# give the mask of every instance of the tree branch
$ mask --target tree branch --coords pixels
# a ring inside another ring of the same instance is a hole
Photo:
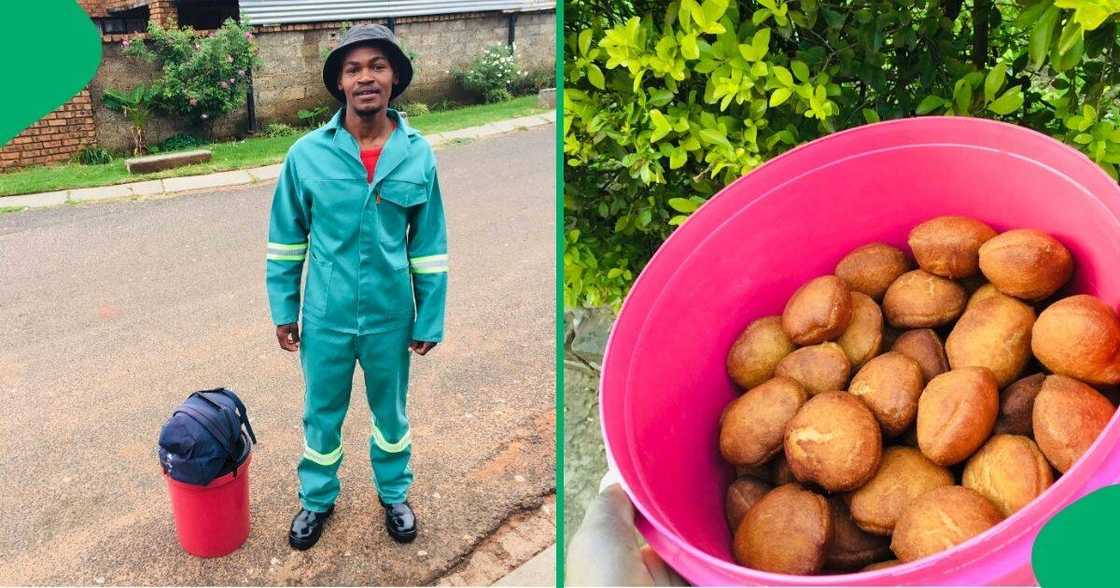
[[[989,41],[989,20],[990,12],[992,7],[991,0],[975,0],[973,12],[973,36],[972,61],[977,69],[984,69],[986,65]]]

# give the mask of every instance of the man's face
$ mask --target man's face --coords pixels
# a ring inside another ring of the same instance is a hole
[[[349,51],[343,59],[338,86],[345,95],[348,107],[360,116],[374,115],[388,106],[393,85],[397,82],[397,76],[392,67],[389,58],[381,48],[370,46],[360,46]]]

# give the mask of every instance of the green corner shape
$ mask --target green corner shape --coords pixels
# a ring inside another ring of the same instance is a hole
[[[1069,505],[1048,521],[1035,540],[1032,553],[1032,565],[1035,576],[1042,588],[1054,588],[1120,585],[1116,566],[1120,558],[1116,536],[1120,526],[1120,485],[1111,485],[1095,491]]]
[[[0,20],[0,31],[5,57],[0,62],[0,79],[4,80],[0,111],[0,145],[6,144],[22,131],[70,99],[89,83],[96,72],[102,59],[101,37],[97,28],[76,0],[27,0],[8,3]]]

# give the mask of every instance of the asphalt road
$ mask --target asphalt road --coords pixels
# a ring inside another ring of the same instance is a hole
[[[306,553],[289,549],[285,534],[298,505],[295,470],[303,445],[300,423],[303,388],[297,356],[278,349],[268,314],[263,276],[268,214],[273,184],[144,201],[71,206],[0,215],[0,549],[0,584],[402,585],[434,582],[512,514],[535,507],[555,489],[554,418],[554,126],[439,150],[439,170],[448,218],[451,265],[446,341],[426,357],[414,359],[410,402],[416,481],[410,496],[422,530],[416,543],[399,547],[386,536],[366,454],[370,424],[359,370],[343,437],[342,494],[321,543]],[[173,408],[193,390],[229,386],[245,400],[259,441],[251,467],[252,534],[239,552],[214,560],[194,559],[179,548],[156,452],[158,429]]]

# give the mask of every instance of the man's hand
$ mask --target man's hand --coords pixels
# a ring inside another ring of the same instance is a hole
[[[291,323],[289,324],[281,325],[276,328],[276,334],[280,347],[285,350],[291,352],[299,351],[300,342],[299,329],[298,323]]]
[[[571,539],[566,558],[566,583],[570,586],[689,586],[647,545],[642,545],[634,525],[634,509],[623,489],[616,483],[605,487],[589,506],[579,529]]]
[[[422,356],[427,353],[436,346],[437,342],[421,341],[413,340],[409,345],[410,350]]]

